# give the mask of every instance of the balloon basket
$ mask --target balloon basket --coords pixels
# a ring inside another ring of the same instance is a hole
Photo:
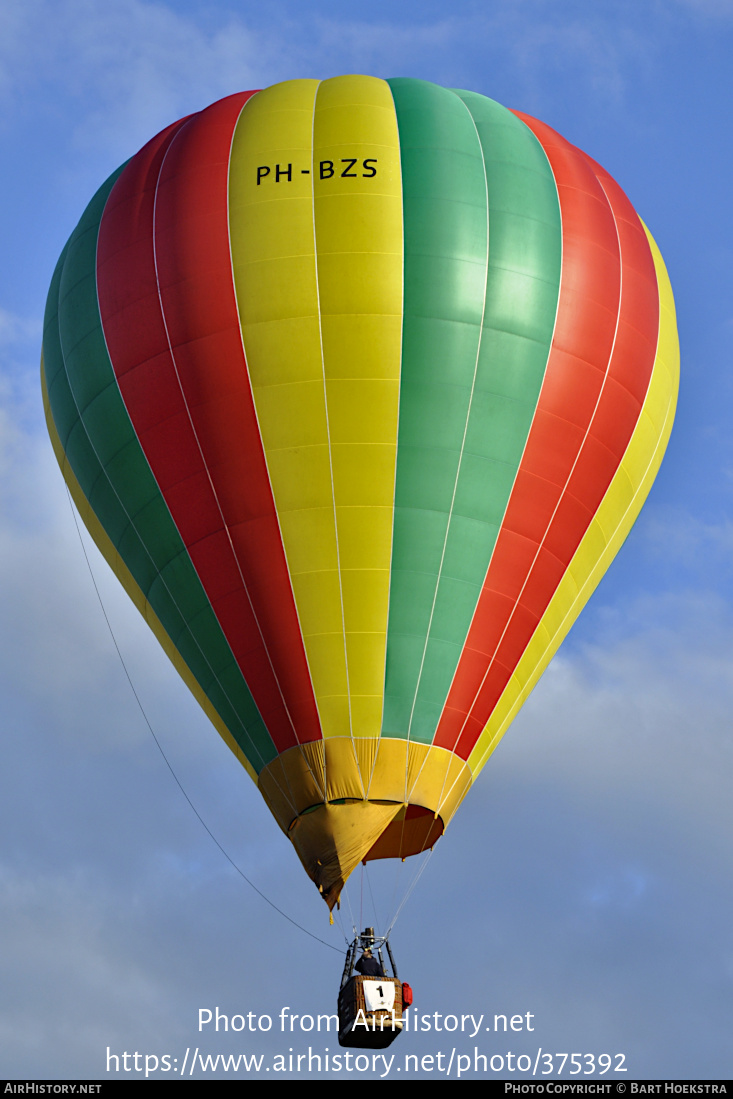
[[[338,1002],[339,1029],[338,1040],[342,1047],[373,1049],[381,1049],[390,1045],[403,1029],[403,1003],[401,982],[395,978],[380,978],[355,975],[349,979],[340,991]]]

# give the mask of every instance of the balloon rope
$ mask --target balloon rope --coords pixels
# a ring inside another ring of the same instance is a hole
[[[353,927],[356,926],[352,907],[350,894],[345,886],[341,894],[339,906],[336,911],[340,911],[340,905],[345,900],[349,913],[349,920]],[[347,943],[350,941],[345,932],[340,922],[338,922]]]
[[[204,829],[221,853],[243,880],[271,907],[290,923],[305,934],[328,948],[341,954],[341,950],[317,936],[295,921],[266,896],[247,876],[228,853],[208,826],[181,783],[156,735],[136,690],[118,644],[103,602],[82,537],[76,513],[68,487],[66,486],[67,494],[77,532],[92,581],[103,615],[128,682],[146,725],[170,773],[183,796]]]
[[[331,912],[336,911],[336,921],[345,941],[348,945],[356,933],[356,925],[352,923],[352,931],[350,937],[347,933],[345,925],[345,919],[342,915],[340,909],[337,907]],[[342,892],[342,900],[344,895]]]
[[[368,871],[368,864],[362,865],[363,876],[366,880],[369,896],[371,901],[372,911],[374,912],[376,924],[380,929],[383,925],[378,911],[376,902],[372,888],[371,877]],[[362,893],[363,891],[363,884],[362,886]]]
[[[433,849],[431,848],[423,862],[423,863],[405,894],[391,922],[387,931],[386,936],[388,938],[392,931],[399,916],[402,909],[414,890],[427,865],[431,858]]]
[[[364,925],[363,913],[364,911],[364,881],[366,866],[363,861],[360,865],[360,906],[359,925],[361,929]]]

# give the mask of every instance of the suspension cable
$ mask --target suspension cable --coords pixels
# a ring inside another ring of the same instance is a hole
[[[246,883],[272,908],[286,920],[306,935],[330,949],[341,954],[340,949],[322,939],[301,925],[281,909],[262,892],[243,871],[229,854],[214,834],[184,788],[164,750],[153,728],[134,685],[117,641],[103,602],[82,536],[76,512],[68,486],[65,485],[73,518],[95,592],[116,651],[133,695],[147,727],[172,777],[186,801],[204,829],[223,856]]]
[[[428,852],[426,857],[405,894],[391,922],[387,931],[386,935],[387,939],[391,933],[398,918],[404,906],[414,890],[427,865],[432,855],[432,847]]]

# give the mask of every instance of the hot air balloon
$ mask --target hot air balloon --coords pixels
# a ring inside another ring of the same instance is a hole
[[[659,250],[625,195],[602,168],[546,125],[480,95],[416,80],[345,76],[323,81],[304,79],[230,96],[162,131],[108,179],[91,201],[63,251],[50,285],[41,368],[49,431],[65,480],[90,533],[210,719],[250,775],[330,908],[359,861],[413,855],[435,844],[628,534],[659,468],[672,425],[679,373],[673,298]]]

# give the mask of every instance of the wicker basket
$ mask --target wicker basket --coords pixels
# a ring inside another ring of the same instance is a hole
[[[383,978],[353,975],[340,991],[338,1003],[339,1029],[338,1039],[340,1046],[378,1049],[387,1047],[402,1032],[403,1022],[402,984],[398,979],[387,977]],[[374,1006],[375,1002],[391,1004],[391,1008]]]

